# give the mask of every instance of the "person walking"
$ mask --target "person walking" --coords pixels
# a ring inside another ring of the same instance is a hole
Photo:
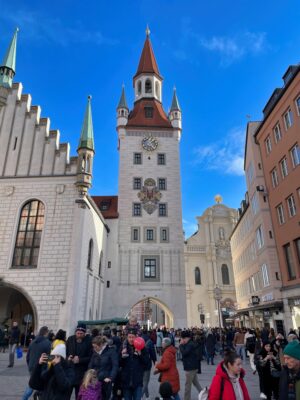
[[[40,358],[42,354],[50,354],[51,347],[51,343],[48,338],[49,330],[47,326],[40,327],[40,329],[38,334],[35,339],[31,342],[26,356],[26,360],[28,368],[29,374],[31,375],[38,364]],[[30,386],[27,386],[23,395],[22,400],[28,400],[31,396],[34,390]]]
[[[244,381],[245,372],[242,367],[242,363],[241,359],[239,355],[233,351],[229,350],[224,352],[224,359],[217,367],[216,373],[213,379],[209,389],[209,394],[208,396],[209,400],[250,400],[250,397],[246,385]]]
[[[151,371],[152,363],[155,365],[157,358],[155,348],[153,343],[147,330],[145,328],[143,331],[142,337],[145,342],[145,347],[149,354],[151,361],[151,362],[147,368],[145,368],[143,378],[143,385],[142,396],[145,396],[146,400],[148,400],[150,395],[149,394],[149,384]]]
[[[111,396],[112,390],[112,386],[117,376],[119,365],[118,354],[114,345],[109,347],[108,339],[105,337],[98,336],[92,339],[92,344],[94,351],[88,366],[88,368],[96,371],[98,379],[101,383],[102,391],[102,400],[109,400]]]
[[[144,348],[141,350],[136,350],[134,346],[134,341],[137,336],[137,331],[134,329],[128,329],[128,332],[126,342],[126,347],[122,348],[120,364],[121,366],[121,378],[124,400],[141,400],[142,397],[143,379],[144,370],[148,368],[151,361],[147,350]]]
[[[156,346],[157,354],[160,355],[162,354],[162,345],[163,333],[160,328],[159,330],[158,328],[156,336]]]
[[[160,383],[168,382],[171,384],[172,390],[172,397],[176,400],[180,400],[179,394],[180,388],[180,382],[178,370],[176,364],[176,354],[177,350],[171,343],[171,338],[164,338],[162,342],[162,346],[163,350],[162,355],[160,362],[156,363],[154,373],[160,373]]]
[[[66,349],[67,357],[68,361],[72,363],[74,367],[74,374],[75,374],[72,387],[72,391],[75,389],[75,395],[77,399],[79,391],[80,385],[84,375],[88,368],[89,363],[92,355],[92,351],[93,351],[90,337],[86,333],[86,327],[83,325],[78,325],[75,331],[75,335],[70,336],[67,340],[66,345]],[[72,393],[71,392],[70,397]]]
[[[280,376],[279,389],[279,400],[300,400],[300,344],[295,341],[293,341],[286,346],[283,351],[284,357],[285,366],[284,366]]]
[[[20,343],[20,330],[16,321],[14,321],[12,325],[11,331],[9,335],[9,363],[8,368],[12,368],[14,365],[15,352],[16,348]]]
[[[258,371],[256,370],[256,366],[254,360],[256,345],[256,337],[254,331],[250,329],[248,329],[245,335],[245,339],[244,340],[246,351],[248,351],[250,366],[254,375]]]
[[[265,397],[261,395],[261,398],[264,398],[268,400],[271,400],[273,394],[274,399],[277,400],[279,396],[279,379],[280,375],[281,367],[280,361],[276,351],[272,348],[270,342],[268,341],[263,343],[263,346],[258,356],[258,361],[260,366],[260,370],[259,379],[261,380],[260,385],[262,389],[262,393],[266,396]]]
[[[66,346],[63,344],[58,344],[51,352],[52,359],[49,366],[49,355],[45,353],[42,354],[37,365],[34,369],[29,382],[30,387],[41,392],[39,395],[39,400],[65,400],[70,398],[72,390],[72,385],[74,377],[74,371],[73,364],[66,361]]]
[[[209,366],[209,361],[211,361],[211,365],[214,365],[214,360],[216,344],[216,337],[212,331],[211,329],[208,329],[205,340],[205,344],[206,354],[207,363]]]
[[[199,393],[202,389],[202,388],[198,380],[197,374],[198,370],[199,362],[199,358],[197,348],[197,344],[191,340],[191,335],[189,331],[183,331],[181,335],[181,340],[180,349],[182,356],[182,360],[185,373],[185,383],[184,400],[191,400],[191,388],[193,383]]]
[[[77,400],[102,400],[101,386],[101,382],[97,379],[97,371],[92,369],[89,369],[85,374],[80,388]]]
[[[245,342],[245,331],[240,329],[238,329],[234,337],[233,344],[235,348],[236,353],[238,354],[243,361],[244,362],[246,362]]]

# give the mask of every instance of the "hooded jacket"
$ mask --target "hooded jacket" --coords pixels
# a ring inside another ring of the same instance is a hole
[[[38,363],[40,357],[43,353],[50,354],[51,347],[51,343],[48,338],[40,335],[34,339],[30,345],[27,353],[26,360],[28,367],[29,373],[30,371],[31,374],[35,367]]]
[[[212,383],[209,389],[209,400],[220,400],[221,396],[221,389],[223,384],[222,400],[236,400],[234,389],[229,377],[223,366],[223,360],[217,367],[216,374],[213,378]],[[242,368],[240,375],[239,381],[243,394],[244,400],[250,400],[249,394],[246,386],[244,380],[245,372]]]
[[[163,352],[162,358],[158,364],[154,367],[161,372],[161,380],[160,378],[161,383],[165,382],[169,382],[171,385],[173,394],[179,393],[180,388],[180,384],[179,375],[176,364],[176,355],[177,351],[174,346],[171,345],[166,348]]]

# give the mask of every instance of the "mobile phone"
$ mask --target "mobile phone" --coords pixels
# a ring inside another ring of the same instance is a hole
[[[56,355],[47,355],[47,361],[50,362],[54,360],[55,356]]]

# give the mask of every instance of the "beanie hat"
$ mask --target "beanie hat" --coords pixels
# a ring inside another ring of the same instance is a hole
[[[287,355],[298,360],[300,360],[300,343],[296,340],[291,342],[284,348],[283,352],[285,356],[286,355]]]
[[[167,399],[171,398],[173,394],[172,389],[172,388],[171,384],[167,381],[162,383],[161,384],[159,390],[159,394],[163,397],[161,398]]]
[[[76,329],[75,332],[78,331],[84,332],[85,334],[86,330],[86,325],[82,323],[80,324],[78,324]]]
[[[57,355],[63,357],[65,360],[66,356],[66,348],[65,344],[59,344],[51,351],[51,355]]]

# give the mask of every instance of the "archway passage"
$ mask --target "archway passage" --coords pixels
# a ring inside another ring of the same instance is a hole
[[[136,315],[139,323],[143,326],[147,326],[149,329],[155,327],[165,326],[169,328],[174,326],[174,316],[172,312],[167,305],[160,300],[156,298],[150,297],[145,297],[134,305],[132,307],[129,311],[126,316],[127,318],[132,314]]]
[[[21,332],[24,336],[25,332],[28,334],[36,329],[37,321],[36,311],[34,306],[22,291],[18,289],[12,285],[0,282],[0,328],[10,328],[13,321],[17,321]]]

